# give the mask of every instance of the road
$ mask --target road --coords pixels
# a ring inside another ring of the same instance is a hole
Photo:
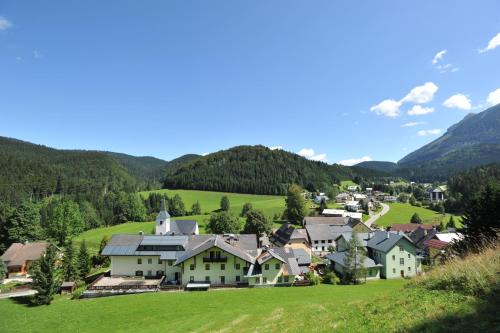
[[[390,209],[389,205],[382,203],[381,204],[382,208],[381,212],[377,213],[373,215],[365,222],[364,223],[369,227],[371,227],[372,224],[382,216],[386,214]]]
[[[31,289],[26,289],[28,290],[18,291],[19,292],[1,293],[0,295],[0,299],[10,298],[15,297],[28,296],[33,295],[37,292],[36,291]]]

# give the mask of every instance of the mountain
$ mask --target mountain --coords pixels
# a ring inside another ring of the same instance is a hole
[[[165,171],[168,171],[173,170],[185,164],[189,163],[202,157],[201,155],[193,154],[186,154],[179,157],[168,162],[164,169],[162,173],[162,177],[164,175]]]
[[[335,164],[331,165],[321,162],[308,160],[296,154],[280,150],[272,150],[264,146],[238,146],[230,149],[221,151],[197,158],[176,168],[167,171],[163,185],[168,188],[176,188],[262,194],[284,194],[288,186],[293,183],[311,189],[320,189],[324,191],[334,183],[338,183],[342,180],[351,179],[356,176],[368,177],[374,175],[380,175],[380,173],[360,168],[352,168]]]
[[[389,173],[394,172],[398,166],[397,163],[392,162],[380,161],[366,161],[356,164],[355,167],[356,167],[368,169],[378,171]]]
[[[395,175],[419,181],[429,181],[444,180],[457,172],[478,166],[496,162],[500,162],[500,104],[476,114],[468,114],[464,119],[450,127],[442,136],[437,139],[404,157],[395,166],[389,162],[365,162],[356,166],[371,169],[389,171]],[[383,166],[389,168],[384,170]]]
[[[155,183],[159,186],[160,179],[164,174],[169,163],[153,157],[137,157],[120,153],[96,151],[74,150],[61,150],[6,137],[0,137],[0,197],[2,202],[19,202],[29,197],[42,198],[53,193],[80,194],[94,194],[117,190],[134,191]],[[173,161],[174,167],[179,162]]]

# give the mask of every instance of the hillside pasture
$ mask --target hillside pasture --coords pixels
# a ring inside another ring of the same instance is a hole
[[[389,212],[382,216],[375,222],[378,226],[385,227],[394,224],[399,224],[410,223],[411,216],[415,213],[417,213],[423,221],[425,223],[439,224],[443,220],[448,221],[451,215],[447,214],[443,215],[439,213],[424,207],[413,206],[408,203],[388,203],[390,208]],[[461,218],[458,216],[454,216],[455,220],[458,222]]]

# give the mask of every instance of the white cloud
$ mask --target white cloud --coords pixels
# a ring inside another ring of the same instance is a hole
[[[274,146],[268,148],[271,150],[282,150],[283,148],[282,146],[278,145],[279,146]]]
[[[417,104],[421,104],[426,103],[432,100],[439,87],[432,82],[426,82],[425,84],[416,87],[411,90],[400,102],[409,102]]]
[[[496,105],[500,103],[500,88],[489,93],[487,100],[488,104],[492,105]]]
[[[315,154],[315,153],[314,149],[310,148],[303,148],[298,152],[298,156],[299,155],[306,158],[311,160],[318,161],[327,162],[326,155],[327,157],[327,155],[323,153],[321,154]]]
[[[400,113],[399,108],[400,107],[402,103],[401,102],[390,99],[386,99],[378,104],[371,107],[370,111],[374,112],[378,115],[382,115],[393,118],[399,116]]]
[[[424,122],[409,122],[404,124],[400,127],[412,127],[424,124]]]
[[[435,66],[440,60],[442,60],[444,56],[447,52],[447,50],[445,49],[443,50],[442,50],[437,53],[436,54],[433,59],[432,62]]]
[[[8,20],[1,16],[0,17],[0,31],[3,31],[9,29],[11,26],[12,28],[12,23]]]
[[[205,152],[200,155],[205,156],[206,156],[210,154],[211,153]]]
[[[443,131],[440,129],[431,129],[427,130],[421,130],[417,132],[418,137],[419,136],[423,136],[436,135],[441,133]]]
[[[448,108],[455,108],[463,110],[469,110],[472,108],[471,101],[466,95],[462,94],[459,93],[452,96],[447,99],[442,105]]]
[[[372,161],[372,158],[369,156],[364,156],[360,158],[355,158],[343,160],[339,161],[338,164],[341,164],[346,166],[350,166],[363,162],[368,161]]]
[[[499,33],[491,39],[488,44],[486,48],[482,49],[479,50],[479,53],[483,53],[494,49],[499,46],[500,46],[500,33]]]
[[[434,112],[435,109],[431,107],[423,107],[419,105],[414,105],[408,112],[407,111],[408,115],[423,115],[428,114]]]

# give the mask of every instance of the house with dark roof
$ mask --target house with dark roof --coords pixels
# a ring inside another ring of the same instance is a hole
[[[366,257],[362,258],[360,254],[356,257],[357,267],[364,267],[365,274],[364,278],[368,280],[369,279],[380,279],[380,271],[383,266],[384,265],[376,263],[372,258]],[[342,276],[347,266],[346,262],[347,252],[335,252],[327,255],[326,258],[329,260],[330,266],[335,272]]]
[[[431,230],[436,228],[436,225],[430,224],[429,224],[407,223],[405,224],[393,224],[388,227],[389,232],[390,231],[397,232],[403,232],[408,234],[420,228],[424,230]]]
[[[251,264],[246,276],[250,287],[257,287],[275,285],[292,285],[296,277],[301,274],[297,260],[294,256],[293,249],[289,248],[270,248],[264,249],[257,255],[253,264]]]
[[[368,250],[368,256],[374,260],[378,264],[382,264],[381,272],[381,277],[386,278],[395,278],[411,276],[415,276],[421,272],[421,256],[417,255],[417,250],[410,238],[403,233],[399,233],[384,231],[376,231],[367,241],[366,246]]]
[[[296,228],[290,224],[284,223],[269,236],[269,240],[271,247],[288,247],[294,249],[302,249],[310,254],[311,252],[311,248],[307,234],[306,229],[300,229]]]
[[[335,239],[341,234],[346,232],[350,232],[353,230],[351,226],[347,225],[338,225],[316,224],[309,224],[305,226],[309,239],[313,253],[318,255],[322,255],[328,252],[330,247],[336,247]]]
[[[31,243],[13,243],[0,258],[5,264],[7,268],[7,274],[9,278],[27,276],[31,265],[34,261],[39,260],[47,249],[49,243],[43,242],[35,242]]]

